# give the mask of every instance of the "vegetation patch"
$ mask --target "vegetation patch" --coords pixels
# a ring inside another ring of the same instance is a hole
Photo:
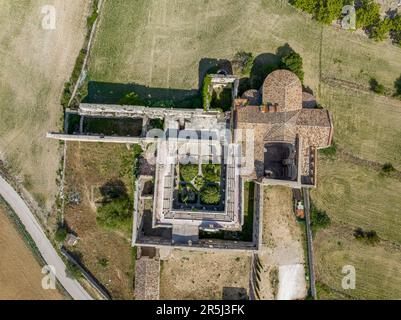
[[[219,164],[202,164],[202,172],[203,176],[207,181],[216,183],[220,182],[221,176],[221,165]]]
[[[371,90],[376,93],[382,95],[384,95],[385,91],[385,89],[383,85],[378,82],[375,78],[371,78],[369,82],[370,90]]]
[[[376,232],[377,231],[372,230],[368,231],[364,231],[363,229],[359,227],[360,228],[355,229],[353,234],[356,239],[365,241],[367,243],[373,245],[379,242],[380,240]]]
[[[313,231],[315,232],[319,229],[326,228],[330,225],[331,221],[330,218],[326,212],[322,210],[317,209],[313,203],[311,203],[311,209],[310,207],[311,215],[311,226]]]
[[[219,204],[221,197],[220,188],[216,185],[209,185],[202,189],[200,196],[202,203],[210,205],[215,205]]]
[[[196,164],[180,164],[179,167],[180,176],[183,181],[188,182],[192,182],[192,181],[198,174],[198,165]]]

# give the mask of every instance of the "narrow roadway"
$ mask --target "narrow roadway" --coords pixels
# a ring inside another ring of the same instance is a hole
[[[304,200],[304,205],[306,221],[307,242],[308,252],[309,277],[310,279],[310,293],[314,299],[318,299],[317,298],[315,283],[315,274],[314,270],[313,249],[313,243],[311,226],[310,211],[310,203],[309,192],[308,188],[302,188]]]
[[[66,270],[66,266],[54,248],[36,219],[28,207],[18,193],[0,176],[0,194],[17,215],[27,231],[35,243],[41,255],[47,264],[53,266],[55,269],[55,276],[64,288],[74,300],[92,300],[92,298],[79,283],[77,280],[67,277]]]

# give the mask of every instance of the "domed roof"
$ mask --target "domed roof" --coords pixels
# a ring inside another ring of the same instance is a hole
[[[293,72],[286,70],[276,70],[268,75],[265,80],[262,87],[262,103],[269,105],[277,105],[277,111],[280,112],[289,111],[293,111],[298,110],[302,108],[302,86],[301,82],[297,76]]]

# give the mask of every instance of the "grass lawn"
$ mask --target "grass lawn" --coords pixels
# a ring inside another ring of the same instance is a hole
[[[401,190],[401,182],[397,179],[382,177],[377,170],[345,162],[341,158],[334,161],[319,159],[318,186],[311,194],[313,200],[316,207],[327,212],[332,222],[328,228],[317,231],[314,241],[315,257],[315,264],[317,276],[319,297],[326,299],[358,298],[369,299],[391,298],[396,299],[401,297],[399,264],[400,258],[399,247],[401,243],[401,236],[399,232],[401,225],[401,216],[398,205],[401,201],[401,194],[396,190]],[[341,271],[344,265],[353,265],[356,270],[356,290],[342,290],[341,285],[341,280],[344,275]],[[359,227],[365,230],[375,230],[381,239],[379,244],[372,246],[357,240],[353,236],[354,230]]]

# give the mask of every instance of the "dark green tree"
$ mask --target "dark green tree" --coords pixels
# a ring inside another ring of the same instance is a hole
[[[291,51],[283,56],[281,59],[281,68],[283,68],[289,70],[293,72],[298,76],[302,83],[304,78],[303,63],[302,57],[297,53],[295,51]]]

